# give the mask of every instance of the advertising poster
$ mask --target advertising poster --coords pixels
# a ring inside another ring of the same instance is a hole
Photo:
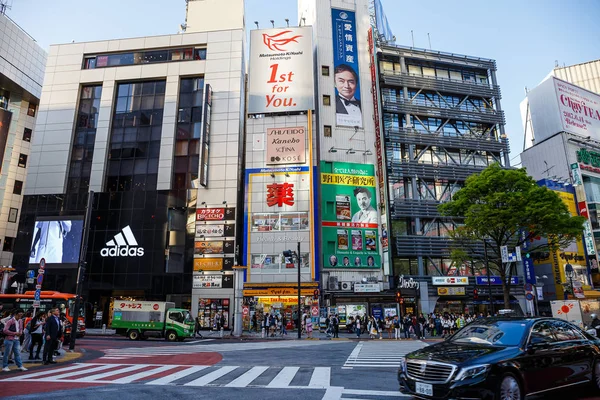
[[[573,132],[585,136],[591,136],[597,140],[600,138],[600,96],[582,88],[561,80],[554,78],[553,80],[561,119],[564,130],[568,132]]]
[[[204,271],[209,271],[232,270],[234,258],[195,258],[193,265],[193,272]]]
[[[306,133],[304,127],[288,127],[284,128],[267,128],[267,156],[266,165],[272,165],[297,164],[305,164],[305,141]]]
[[[250,57],[248,107],[248,114],[263,114],[312,110],[314,106],[313,46],[312,41],[312,27],[291,27],[257,30],[252,30],[250,36]]]
[[[321,161],[322,222],[324,268],[346,268],[377,269],[381,268],[381,261],[379,253],[378,222],[374,168],[372,164],[336,163]]]
[[[39,220],[35,221],[32,243],[31,242],[29,264],[38,264],[43,257],[47,264],[77,264],[79,261],[79,255],[81,244],[83,225],[83,219],[57,219]]]
[[[201,255],[230,254],[234,254],[234,241],[196,241],[194,248],[194,255]]]
[[[358,49],[356,25],[354,12],[345,10],[332,9],[332,13],[334,76],[336,98],[335,102],[336,108],[336,122],[338,126],[362,127],[362,106],[360,92],[358,61]]]

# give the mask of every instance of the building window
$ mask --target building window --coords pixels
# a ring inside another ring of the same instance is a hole
[[[324,128],[324,137],[332,137],[332,127],[328,125],[325,125]]]
[[[23,138],[23,141],[31,142],[32,130],[28,128],[24,128]]]
[[[106,171],[106,191],[123,191],[152,190],[156,189],[162,128],[164,102],[166,81],[126,82],[118,84],[111,129],[108,160],[108,167]]]
[[[13,252],[15,238],[11,237],[5,237],[4,243],[3,246],[3,251],[8,252]]]
[[[19,155],[18,166],[26,169],[27,161],[28,156],[24,154],[20,153]]]
[[[189,47],[187,48],[157,50],[151,50],[120,53],[113,53],[98,55],[88,55],[84,57],[83,69],[90,69],[131,65],[166,62],[177,61],[206,60],[206,48],[197,48]]]
[[[9,209],[8,222],[15,223],[17,222],[18,210],[17,208],[12,208],[12,207]]]
[[[28,116],[35,117],[36,115],[36,105],[34,104],[29,103],[27,113]]]
[[[14,188],[13,190],[13,194],[21,195],[23,186],[23,182],[18,180],[15,180]]]
[[[323,66],[321,67],[322,75],[325,76],[330,76],[330,71],[329,66]]]
[[[330,106],[331,104],[331,97],[328,95],[323,95],[323,105],[326,106]]]
[[[204,97],[204,78],[200,77],[189,78],[181,79],[180,84],[178,116],[175,143],[175,153],[173,167],[173,189],[189,189],[198,187],[200,157],[202,142],[202,121]]]
[[[89,188],[89,181],[91,173],[91,168],[94,150],[97,123],[102,89],[102,85],[95,85],[91,86],[85,86],[81,88],[74,138],[72,146],[67,183],[67,191],[72,192],[83,191],[87,192]]]

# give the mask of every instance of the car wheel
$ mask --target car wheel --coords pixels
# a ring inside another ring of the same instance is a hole
[[[523,395],[520,383],[513,373],[507,373],[502,376],[498,390],[497,399],[502,400],[523,400]]]
[[[597,390],[600,390],[600,360],[596,360],[594,363],[594,368],[593,372],[594,376],[594,383]]]
[[[175,331],[168,331],[166,335],[166,340],[170,342],[173,342],[177,340],[177,335]]]
[[[139,332],[135,330],[130,330],[128,336],[130,340],[138,340],[140,335],[139,336]]]

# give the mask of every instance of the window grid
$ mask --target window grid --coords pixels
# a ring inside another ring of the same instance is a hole
[[[156,186],[161,139],[165,88],[166,82],[161,80],[130,83],[120,83],[117,88],[117,95],[115,103],[111,132],[106,184],[106,191],[156,190]]]
[[[79,106],[76,123],[75,132],[72,148],[67,185],[68,191],[72,192],[89,190],[89,179],[90,179],[96,132],[102,87],[101,85],[95,85],[91,86],[83,86],[80,93]]]
[[[173,189],[188,189],[198,187],[198,180],[201,145],[202,141],[202,119],[204,99],[204,77],[194,77],[190,78],[181,79],[180,83],[178,116],[173,168]]]
[[[94,55],[88,55],[84,56],[83,65],[83,69],[90,69],[121,66],[165,62],[202,60],[206,60],[206,48],[201,48],[187,47],[189,48],[167,49],[163,49],[129,52]]]

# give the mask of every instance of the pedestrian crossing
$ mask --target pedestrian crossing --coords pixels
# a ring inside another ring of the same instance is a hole
[[[331,386],[331,367],[308,367],[288,366],[282,367],[260,366],[219,366],[185,365],[132,364],[75,363],[64,367],[36,372],[31,372],[0,380],[0,383],[13,381],[24,382],[33,382],[117,384],[176,385],[192,387],[267,388],[284,389],[326,389]]]
[[[182,344],[172,345],[156,346],[121,348],[103,350],[104,356],[98,360],[122,360],[124,361],[133,357],[138,358],[162,356],[183,355],[188,355],[193,353],[212,352],[218,352],[253,351],[266,349],[270,350],[277,349],[287,349],[295,347],[309,347],[340,344],[345,343],[340,341],[298,341],[292,340],[265,342],[220,343],[207,343],[215,339],[203,339],[188,345]]]
[[[350,355],[342,368],[349,369],[359,367],[382,368],[398,368],[400,365],[400,360],[407,354],[427,346],[424,342],[415,340],[397,341],[374,341],[359,342]]]

